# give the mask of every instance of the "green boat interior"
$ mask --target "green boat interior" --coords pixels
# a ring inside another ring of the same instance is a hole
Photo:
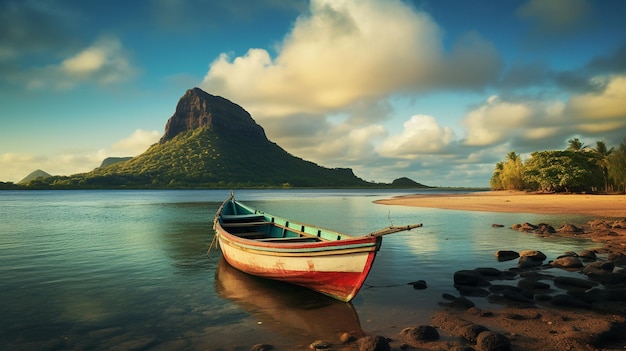
[[[321,229],[315,227],[293,222],[277,217],[269,215],[253,210],[231,201],[219,217],[221,226],[230,233],[236,236],[247,239],[252,239],[257,241],[282,243],[283,242],[315,242],[333,240],[341,240],[340,234]]]

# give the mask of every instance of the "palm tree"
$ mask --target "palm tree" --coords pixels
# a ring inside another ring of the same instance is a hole
[[[517,155],[515,151],[510,151],[507,155],[507,160],[513,161],[514,163],[518,159],[519,155]]]
[[[596,163],[600,168],[602,172],[604,180],[605,186],[605,191],[608,191],[608,169],[610,161],[610,155],[613,153],[614,149],[612,146],[609,150],[604,141],[597,141],[595,147],[593,151],[596,155],[597,159]]]
[[[524,190],[523,173],[523,166],[521,157],[513,151],[512,151],[507,154],[507,161],[503,164],[502,177],[502,184],[506,190]]]
[[[502,162],[497,162],[494,171],[490,180],[490,186],[492,190],[503,190],[504,188],[503,184],[502,183],[502,175],[504,167],[504,163]]]
[[[577,138],[573,138],[573,139],[568,140],[568,145],[567,150],[576,152],[581,151],[582,151],[588,147]]]
[[[624,192],[626,192],[626,138],[625,136],[622,142],[614,152],[612,152],[609,158],[608,171],[609,177],[613,179],[619,190],[620,184]]]

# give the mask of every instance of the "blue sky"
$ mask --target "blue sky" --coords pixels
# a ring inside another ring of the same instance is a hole
[[[410,0],[216,1],[186,0],[104,1],[60,0],[0,0],[0,181],[18,181],[37,168],[58,176],[90,171],[108,156],[137,156],[160,138],[177,102],[187,89],[197,87],[240,104],[265,130],[268,138],[297,156],[327,167],[351,167],[357,176],[369,181],[386,182],[405,176],[431,186],[487,186],[495,164],[513,150],[525,157],[531,152],[566,148],[568,139],[578,138],[591,147],[599,140],[616,147],[626,135],[626,1],[546,0],[495,1]]]

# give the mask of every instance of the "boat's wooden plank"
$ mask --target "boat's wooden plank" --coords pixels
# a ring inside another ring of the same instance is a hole
[[[275,223],[273,223],[274,226],[282,228],[286,231],[288,231],[296,234],[300,236],[300,237],[313,238],[319,239],[319,241],[328,241],[327,239],[319,237],[310,233],[299,230],[294,228],[279,224]]]
[[[282,238],[276,237],[269,237],[267,238],[258,239],[255,241],[272,242],[315,242],[320,241],[320,239],[316,237],[286,237]]]
[[[260,221],[256,222],[230,222],[222,223],[221,226],[224,227],[239,227],[256,226],[269,225],[270,223],[266,221]]]
[[[241,233],[233,233],[235,236],[248,239],[253,239],[257,240],[259,239],[266,238],[266,233],[260,232],[245,232]]]
[[[260,214],[252,214],[232,215],[228,215],[222,214],[221,217],[223,221],[228,222],[236,222],[253,221],[257,221],[264,220],[264,216]]]

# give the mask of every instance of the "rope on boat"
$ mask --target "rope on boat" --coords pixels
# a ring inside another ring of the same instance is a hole
[[[213,246],[215,245],[217,248],[217,244],[218,245],[216,240],[217,236],[217,234],[215,234],[206,253],[206,256],[209,257],[210,252]]]
[[[213,246],[218,247],[219,243],[217,240],[217,236],[219,235],[215,231],[214,236],[210,244],[206,253],[206,256],[209,257],[210,252],[213,247]],[[230,195],[229,199],[233,200],[234,198],[234,193],[232,189],[230,191]],[[222,207],[221,206],[218,210],[218,212],[221,212]],[[221,205],[224,206],[224,204]]]

